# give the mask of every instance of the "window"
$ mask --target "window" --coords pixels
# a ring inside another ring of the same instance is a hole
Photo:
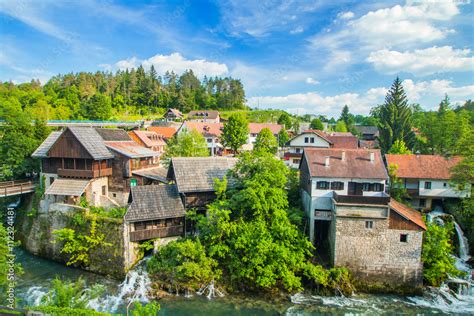
[[[447,187],[447,183],[443,183],[443,186],[446,188]]]
[[[408,242],[408,235],[406,234],[400,234],[400,242],[404,242],[404,243]]]
[[[104,197],[107,193],[106,190],[107,192],[106,187],[107,186],[102,186],[102,195],[104,195]]]
[[[334,190],[344,190],[344,182],[331,182],[331,189]]]
[[[114,193],[112,194],[115,199],[117,196],[117,195],[118,194]]]
[[[305,137],[304,139],[304,143],[308,143],[309,141],[309,137]]]
[[[293,164],[299,164],[300,163],[300,159],[293,159]]]
[[[373,227],[373,221],[365,221],[365,228],[368,229],[372,229]]]
[[[329,188],[329,182],[325,181],[318,181],[316,184],[316,188],[320,190],[328,190]]]
[[[362,190],[365,191],[370,191],[370,183],[363,183],[363,187]]]
[[[210,143],[212,142],[212,138],[207,138],[207,142]]]
[[[137,180],[135,179],[131,179],[130,182],[130,186],[132,187],[137,186]]]
[[[431,182],[427,182],[429,181],[425,182],[424,187],[426,189],[431,189]]]
[[[50,185],[52,185],[55,179],[54,177],[50,177],[49,180],[50,178]]]
[[[373,191],[375,191],[379,192],[383,191],[383,184],[379,183],[374,183],[373,187]]]
[[[300,148],[296,148],[296,153],[300,153],[301,148],[300,150]]]
[[[315,140],[314,137],[311,137],[310,139],[310,143],[314,143]]]

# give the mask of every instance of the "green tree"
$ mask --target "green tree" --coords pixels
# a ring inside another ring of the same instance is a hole
[[[406,146],[403,140],[396,140],[388,152],[390,154],[411,154],[411,152]]]
[[[346,105],[344,105],[343,109],[340,116],[339,120],[342,120],[345,124],[347,128],[348,128],[354,124],[355,120],[354,116],[349,112],[349,107]]]
[[[287,112],[283,112],[278,119],[277,123],[283,125],[284,125],[285,129],[289,130],[290,129],[292,128],[292,121],[291,117]]]
[[[164,157],[168,158],[175,157],[206,157],[210,155],[205,138],[198,131],[194,130],[188,131],[184,131],[179,133],[169,140]]]
[[[443,114],[447,111],[449,110],[450,106],[450,100],[447,94],[445,94],[445,96],[441,102],[440,101],[438,112],[439,114]]]
[[[380,108],[378,112],[379,128],[380,133],[379,140],[382,151],[387,152],[392,146],[396,139],[403,140],[408,147],[408,148],[412,148],[414,141],[414,134],[412,130],[411,115],[411,109],[408,104],[401,80],[397,77],[394,82],[385,99],[385,103]]]
[[[461,272],[455,268],[455,260],[453,256],[453,246],[451,242],[453,235],[453,224],[449,222],[445,223],[444,227],[432,222],[427,224],[427,230],[424,234],[423,239],[422,260],[424,268],[423,271],[423,276],[425,280],[429,285],[438,287],[451,276],[452,277],[460,276]]]
[[[335,131],[338,132],[347,132],[348,130],[346,124],[345,125],[344,121],[340,120],[336,122]]]
[[[134,302],[132,312],[131,310],[131,315],[134,316],[156,316],[157,314],[160,310],[160,306],[158,303],[152,302],[143,305],[139,302]]]
[[[286,129],[283,128],[279,131],[278,136],[278,141],[279,147],[285,147],[287,142],[290,140],[288,133],[286,130]]]
[[[405,200],[409,198],[408,192],[407,191],[404,187],[401,180],[399,179],[397,175],[398,165],[394,164],[389,164],[388,169],[389,178],[390,184],[390,196],[394,199],[400,202],[404,203]]]
[[[106,95],[102,94],[95,94],[92,98],[84,103],[84,108],[83,113],[84,117],[93,120],[107,120],[111,117],[112,113],[112,107],[110,97]]]
[[[229,117],[228,122],[225,123],[221,139],[224,145],[225,146],[230,148],[236,153],[247,141],[249,132],[248,121],[242,113],[234,113]]]
[[[263,128],[257,136],[254,145],[253,150],[256,152],[268,152],[274,154],[276,154],[278,148],[278,144],[277,140],[269,128]]]
[[[316,118],[312,120],[310,124],[310,129],[320,130],[324,130],[324,126],[320,119]]]

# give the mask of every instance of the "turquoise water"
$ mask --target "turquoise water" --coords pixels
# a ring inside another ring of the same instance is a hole
[[[159,301],[161,308],[160,315],[201,315],[205,316],[238,315],[244,316],[255,315],[408,315],[438,315],[442,314],[461,315],[474,314],[474,301],[471,296],[458,298],[448,295],[435,293],[424,297],[416,297],[412,298],[382,295],[358,295],[351,298],[337,297],[322,297],[306,295],[296,295],[283,302],[269,302],[257,297],[242,298],[238,297],[231,297],[217,298],[210,300],[204,297],[195,295],[189,298],[172,296]],[[60,264],[31,255],[22,250],[17,250],[17,259],[23,266],[25,274],[21,276],[16,291],[16,295],[21,306],[37,304],[46,291],[51,280],[58,276],[65,279],[75,280],[80,276],[86,279],[89,284],[98,283],[105,284],[108,290],[106,296],[99,301],[91,303],[94,308],[117,313],[125,314],[125,304],[134,291],[138,292],[146,290],[147,280],[146,272],[140,267],[130,273],[125,281],[121,282],[77,269],[67,267]]]

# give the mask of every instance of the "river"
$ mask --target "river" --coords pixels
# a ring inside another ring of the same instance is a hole
[[[226,297],[209,300],[204,297],[196,295],[188,298],[175,296],[159,301],[161,308],[160,315],[204,315],[208,316],[219,315],[348,315],[402,314],[407,315],[433,315],[443,313],[458,315],[474,314],[474,296],[470,295],[456,297],[446,292],[434,290],[423,297],[404,297],[385,295],[357,295],[351,298],[337,297],[322,297],[298,294],[293,296],[286,302],[268,302],[256,297],[241,298],[237,297]],[[76,280],[80,275],[87,280],[88,284],[99,283],[106,285],[108,292],[100,301],[92,302],[90,306],[103,311],[125,313],[125,303],[129,297],[136,295],[139,299],[146,300],[144,294],[149,283],[143,264],[129,273],[125,281],[121,282],[69,267],[31,255],[18,248],[17,253],[17,261],[22,264],[25,272],[20,278],[16,291],[16,295],[21,306],[38,304],[42,296],[46,291],[51,280],[58,276],[64,279]]]

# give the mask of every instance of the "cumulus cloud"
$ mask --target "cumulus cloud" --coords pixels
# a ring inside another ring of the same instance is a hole
[[[158,54],[150,58],[141,60],[136,57],[132,57],[128,59],[121,60],[117,62],[112,66],[103,64],[102,67],[106,69],[122,69],[120,70],[135,68],[142,64],[145,69],[149,69],[153,65],[155,69],[160,75],[168,71],[173,71],[179,74],[184,72],[185,70],[192,69],[196,76],[201,77],[205,75],[210,76],[221,76],[227,74],[229,71],[227,65],[202,59],[198,59],[192,60],[184,58],[180,53],[173,53],[169,55],[162,55]]]
[[[310,84],[315,85],[319,84],[320,82],[316,80],[311,77],[307,77],[309,78],[306,78],[306,83]]]
[[[400,52],[386,49],[376,51],[371,53],[367,59],[368,62],[372,63],[377,70],[384,73],[393,74],[403,71],[418,75],[428,75],[441,72],[460,71],[472,71],[474,64],[474,58],[471,54],[470,49],[464,49],[460,50],[454,49],[450,46],[437,47],[435,46],[431,48]]]
[[[340,19],[345,20],[352,19],[355,15],[354,13],[350,11],[345,11],[347,12],[341,12],[336,16]]]
[[[323,114],[331,116],[338,116],[344,105],[348,105],[352,113],[359,114],[368,114],[372,107],[384,102],[384,98],[390,88],[386,87],[377,87],[369,89],[364,93],[360,94],[356,93],[346,93],[329,96],[325,96],[317,92],[299,93],[282,96],[274,96],[252,97],[248,99],[248,104],[253,107],[258,106],[262,108],[278,108],[287,110],[293,113],[304,114],[310,113],[315,114]],[[409,102],[418,102],[425,101],[424,107],[431,109],[446,93],[454,100],[463,100],[474,97],[474,85],[454,87],[452,81],[446,80],[437,80],[414,82],[411,78],[403,81],[403,85]]]

